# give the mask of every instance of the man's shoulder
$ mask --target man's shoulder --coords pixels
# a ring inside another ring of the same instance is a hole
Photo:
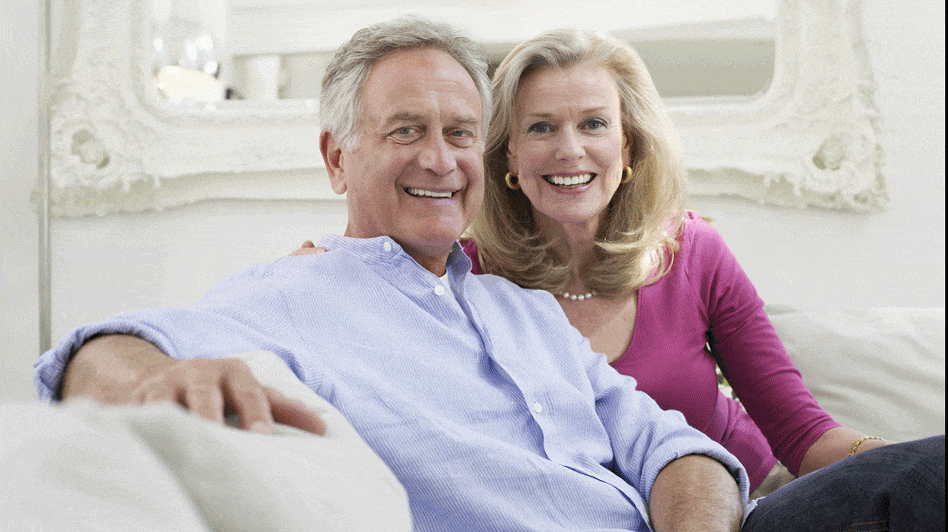
[[[491,274],[467,275],[467,282],[480,286],[484,290],[484,294],[492,301],[510,304],[517,306],[523,305],[526,309],[541,310],[545,311],[550,310],[561,311],[553,295],[544,290],[523,288],[503,277]]]
[[[267,284],[278,284],[289,283],[296,284],[305,279],[317,280],[321,278],[331,278],[333,272],[345,267],[345,263],[352,264],[349,260],[341,257],[343,253],[330,250],[319,254],[282,257],[272,261],[251,264],[238,271],[222,281],[221,285],[252,284],[258,283]]]

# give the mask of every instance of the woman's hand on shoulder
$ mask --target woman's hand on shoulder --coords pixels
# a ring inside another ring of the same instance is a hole
[[[317,247],[312,241],[306,240],[301,246],[300,248],[292,252],[287,256],[298,256],[316,254],[320,254],[328,250],[324,247]]]

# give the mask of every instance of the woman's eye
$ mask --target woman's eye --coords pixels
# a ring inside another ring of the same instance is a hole
[[[597,130],[605,128],[607,126],[606,122],[600,119],[589,119],[585,124],[585,128],[589,130]]]
[[[551,132],[552,128],[549,124],[540,122],[532,125],[528,127],[528,132],[535,133],[546,133]]]

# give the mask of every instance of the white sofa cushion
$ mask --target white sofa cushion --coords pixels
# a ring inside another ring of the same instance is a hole
[[[273,353],[257,352],[240,355],[260,381],[300,400],[319,413],[327,424],[327,435],[318,436],[278,424],[275,435],[263,435],[211,423],[170,404],[153,404],[140,407],[104,406],[86,399],[57,405],[33,403],[0,406],[0,521],[20,530],[119,531],[171,530],[199,532],[214,531],[411,531],[412,525],[406,493],[388,467],[372,452],[338,410],[304,386]]]
[[[804,381],[819,403],[837,422],[861,432],[897,441],[904,441],[945,433],[945,308],[887,308],[816,310],[800,310],[785,306],[768,306],[766,310],[792,359],[803,375]]]

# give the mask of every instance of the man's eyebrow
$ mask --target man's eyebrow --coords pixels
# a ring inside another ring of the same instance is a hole
[[[395,113],[387,118],[385,122],[385,126],[406,122],[419,122],[425,119],[423,115],[407,111],[401,111]]]
[[[451,125],[454,126],[477,126],[480,124],[480,120],[476,116],[472,115],[458,117],[454,119]]]
[[[426,118],[424,115],[408,111],[401,111],[393,114],[385,120],[385,127],[397,124],[408,122],[425,122]],[[447,127],[472,126],[477,127],[481,121],[474,115],[461,116],[454,118]]]

